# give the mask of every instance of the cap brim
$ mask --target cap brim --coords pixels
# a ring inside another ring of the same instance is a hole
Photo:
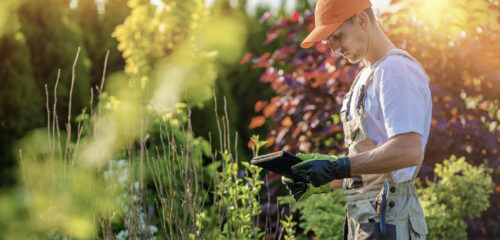
[[[307,48],[311,47],[315,42],[321,41],[325,39],[331,34],[336,31],[338,27],[343,23],[341,22],[337,22],[339,23],[334,23],[332,24],[319,26],[315,27],[311,33],[305,38],[301,44],[302,49],[303,48]]]

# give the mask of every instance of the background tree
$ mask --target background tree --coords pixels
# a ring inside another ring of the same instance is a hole
[[[116,26],[122,23],[130,11],[126,0],[108,0],[102,5],[103,9],[99,10],[95,0],[79,0],[76,7],[72,12],[76,21],[80,27],[82,34],[84,46],[91,61],[90,80],[90,85],[94,87],[99,84],[101,80],[106,53],[108,50],[109,52],[106,72],[111,73],[123,70],[124,66],[124,60],[118,50],[118,42],[111,36]]]
[[[0,160],[2,158],[0,176],[0,186],[8,186],[13,184],[15,180],[15,176],[12,170],[15,164],[14,150],[14,142],[21,137],[29,130],[42,124],[44,120],[42,89],[37,89],[39,85],[36,84],[30,60],[30,53],[27,48],[26,41],[24,34],[19,31],[19,23],[17,18],[16,9],[21,2],[13,1],[8,0],[0,2],[0,15],[5,18],[5,22],[10,24],[0,24],[0,66],[2,70],[0,76]]]
[[[97,6],[95,0],[79,0],[77,3],[77,7],[73,10],[70,13],[76,24],[78,24],[81,34],[82,47],[86,52],[90,61],[89,85],[93,87],[97,85],[101,82],[100,76],[102,75],[104,60],[107,49],[104,48],[107,46],[106,42],[110,41],[110,35],[106,36],[102,35],[102,17],[98,12]]]
[[[28,1],[19,7],[18,14],[21,26],[20,29],[25,36],[27,45],[30,53],[30,59],[33,70],[37,91],[44,94],[44,84],[48,84],[49,89],[53,89],[57,78],[57,70],[62,69],[57,92],[59,102],[58,107],[60,116],[67,116],[68,112],[69,98],[69,94],[71,82],[71,71],[75,58],[78,47],[83,47],[82,33],[78,27],[72,20],[69,7],[69,1],[65,0],[49,0],[45,1]],[[90,98],[89,84],[90,82],[90,70],[91,64],[84,48],[82,48],[76,69],[75,75],[76,77],[72,100],[72,115],[80,114],[82,107],[88,106]],[[59,121],[62,127],[66,121]],[[43,106],[37,106],[43,109]]]
[[[31,1],[8,1],[1,2],[2,13],[0,19],[0,31],[2,38],[2,59],[1,64],[8,69],[2,72],[2,81],[4,85],[2,97],[2,145],[0,152],[2,159],[2,184],[14,184],[12,167],[14,163],[14,157],[17,153],[11,149],[15,141],[27,133],[31,129],[43,126],[46,117],[44,84],[48,85],[51,107],[53,102],[53,93],[58,69],[62,69],[57,91],[59,102],[57,108],[60,117],[67,117],[68,105],[68,97],[71,80],[71,69],[77,49],[81,47],[80,57],[76,66],[76,76],[73,97],[73,118],[80,113],[81,108],[89,105],[90,97],[90,86],[96,86],[101,80],[106,51],[110,50],[107,73],[123,70],[124,61],[117,48],[118,42],[110,36],[115,27],[123,21],[130,11],[125,0],[107,0],[103,11],[99,12],[94,0],[82,0],[77,2],[76,8],[71,9],[69,1],[65,0]],[[64,119],[60,119],[59,123],[63,130]],[[52,7],[47,8],[47,4]]]
[[[125,62],[121,54],[118,50],[118,41],[111,36],[116,27],[123,22],[130,12],[130,8],[127,4],[127,0],[106,0],[104,7],[104,12],[102,15],[101,27],[102,29],[101,36],[104,41],[103,48],[110,51],[108,62],[108,70],[110,73],[123,70]]]

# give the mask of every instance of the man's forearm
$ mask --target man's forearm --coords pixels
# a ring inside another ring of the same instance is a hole
[[[422,150],[421,135],[417,133],[411,132],[412,133],[399,134],[387,142],[372,150],[362,153],[349,156],[350,161],[351,175],[385,173],[404,168],[418,165],[422,158]]]

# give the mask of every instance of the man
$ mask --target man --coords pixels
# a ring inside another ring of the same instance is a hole
[[[348,156],[337,157],[319,154],[297,154],[303,161],[292,168],[294,172],[302,176],[308,182],[303,182],[282,178],[296,200],[301,201],[315,193],[328,191],[335,188],[343,188],[346,198],[346,212],[345,239],[425,239],[428,232],[422,209],[416,194],[413,182],[421,165],[430,127],[432,103],[428,77],[417,61],[406,52],[395,47],[385,35],[376,22],[369,0],[318,0],[315,11],[315,28],[302,43],[302,47],[307,48],[320,41],[327,40],[332,49],[353,63],[363,62],[364,67],[353,82],[351,89],[345,96],[341,112],[345,141],[349,151]]]

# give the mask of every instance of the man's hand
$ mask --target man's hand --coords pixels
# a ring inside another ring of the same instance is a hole
[[[294,198],[295,200],[299,202],[304,200],[308,198],[314,194],[321,193],[329,192],[330,190],[330,184],[326,184],[322,186],[318,187],[315,187],[308,183],[306,183],[298,181],[297,182],[292,179],[282,176],[282,182],[290,192],[290,193]]]
[[[342,156],[337,157],[328,155],[318,154],[300,154],[300,153],[296,155],[303,160],[301,163],[296,164],[292,167],[292,171],[305,179],[315,187],[318,187],[337,179],[349,178],[351,174],[350,169],[350,162],[348,157]]]

